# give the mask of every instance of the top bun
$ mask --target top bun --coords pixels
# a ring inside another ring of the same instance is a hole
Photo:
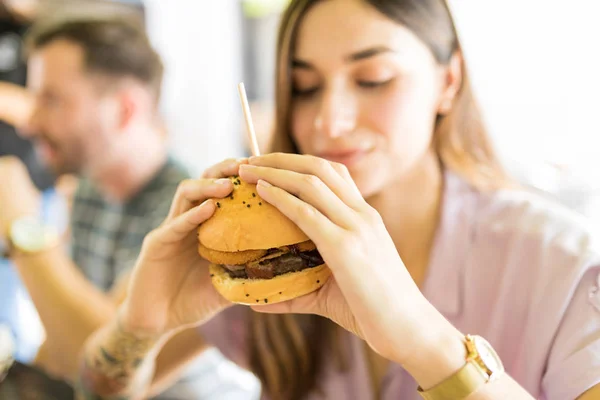
[[[256,185],[244,182],[238,177],[230,177],[234,185],[234,189],[230,196],[223,199],[215,199],[217,207],[213,216],[199,226],[198,231],[198,237],[201,244],[210,249],[225,252],[231,252],[275,248],[295,244],[309,240],[307,236],[288,218],[273,206],[260,198],[256,190]]]

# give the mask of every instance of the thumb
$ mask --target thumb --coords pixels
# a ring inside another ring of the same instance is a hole
[[[166,243],[174,243],[182,240],[193,231],[198,228],[198,226],[212,216],[215,210],[215,205],[213,200],[207,200],[201,204],[187,211],[168,222],[160,228],[161,234],[161,240]]]

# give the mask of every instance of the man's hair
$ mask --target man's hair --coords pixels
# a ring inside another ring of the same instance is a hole
[[[63,19],[57,18],[50,21],[42,21],[33,25],[26,37],[25,54],[30,55],[33,51],[41,49],[56,40],[66,40],[81,46],[84,52],[84,60],[87,71],[111,78],[133,78],[148,86],[155,95],[157,104],[159,99],[163,76],[163,64],[160,57],[153,47],[143,27],[136,19],[119,16],[106,16],[100,17],[78,16]]]

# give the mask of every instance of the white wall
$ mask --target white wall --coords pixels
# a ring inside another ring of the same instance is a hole
[[[555,194],[564,202],[600,221],[600,170],[598,159],[600,152],[600,131],[598,120],[600,105],[600,57],[597,50],[600,39],[600,2],[587,0],[503,0],[450,0],[474,82],[475,89],[497,147],[511,172],[532,185]]]
[[[243,151],[240,128],[241,111],[236,86],[241,76],[240,43],[240,12],[238,0],[146,0],[148,12],[148,29],[152,40],[165,61],[166,69],[162,108],[167,124],[174,153],[197,175],[205,168],[225,158],[241,156]]]
[[[598,91],[600,80],[594,79],[597,74],[591,67],[600,34],[600,25],[591,20],[599,16],[600,6],[597,2],[585,0],[566,1],[550,0],[506,0],[501,2],[488,0],[450,0],[458,27],[486,114],[500,144],[511,148],[511,152],[571,164],[581,163],[581,157],[593,157],[590,139],[600,145],[600,136],[595,139],[587,135],[595,124],[589,111],[592,105],[600,105],[590,84]]]

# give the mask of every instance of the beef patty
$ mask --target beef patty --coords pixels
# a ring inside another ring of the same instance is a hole
[[[281,249],[269,249],[265,256],[255,261],[239,265],[221,265],[228,273],[233,278],[258,279],[271,279],[276,276],[291,272],[297,272],[307,268],[313,268],[325,263],[317,249],[306,251],[299,251],[297,246],[287,246],[288,251]]]

